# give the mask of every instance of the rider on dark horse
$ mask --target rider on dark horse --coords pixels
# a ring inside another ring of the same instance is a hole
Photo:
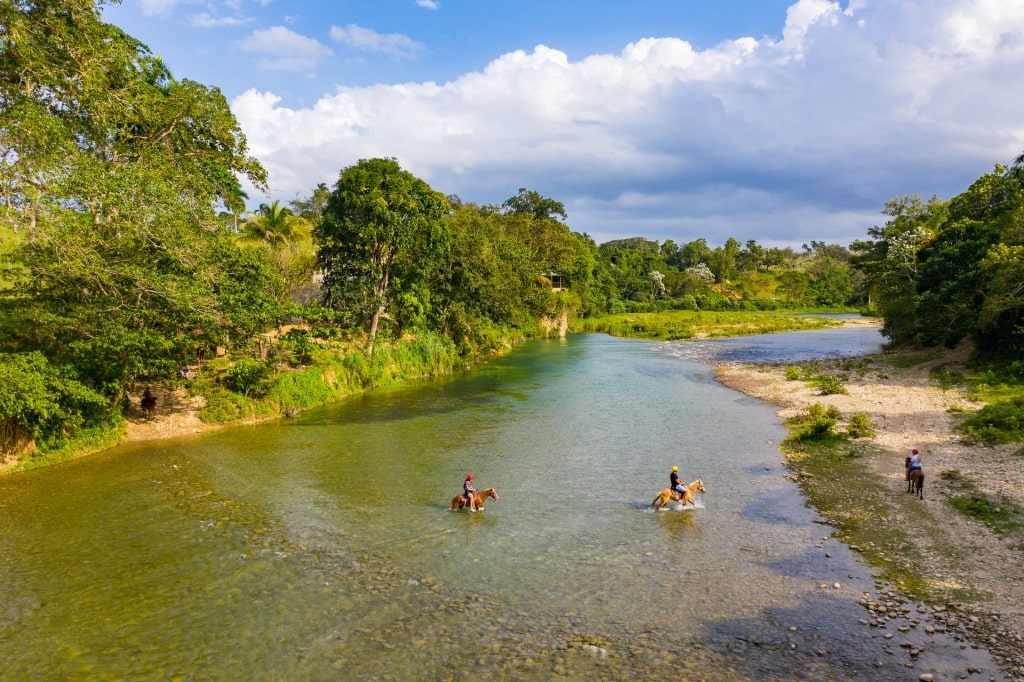
[[[912,451],[912,455],[908,459],[906,475],[909,481],[914,471],[922,469],[920,458],[919,450],[915,448]]]

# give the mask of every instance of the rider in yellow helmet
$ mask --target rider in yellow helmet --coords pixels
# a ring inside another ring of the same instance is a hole
[[[685,483],[680,478],[678,474],[679,466],[673,465],[671,469],[670,479],[671,485],[670,484],[671,489],[677,492],[681,495],[685,492]]]

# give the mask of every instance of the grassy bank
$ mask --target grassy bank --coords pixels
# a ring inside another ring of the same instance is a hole
[[[148,377],[140,380],[138,392],[144,383],[161,385],[170,389],[184,387],[191,396],[201,396],[206,403],[198,415],[204,423],[223,425],[257,422],[287,416],[365,392],[412,381],[451,374],[455,369],[474,365],[495,354],[508,351],[528,338],[520,332],[498,328],[475,345],[469,356],[445,336],[429,332],[379,342],[371,356],[365,352],[365,337],[315,327],[278,330],[260,349],[254,348],[246,355],[211,358],[203,364],[196,375],[186,379],[174,377]],[[735,336],[821,328],[842,323],[833,320],[774,312],[671,312],[622,314],[573,322],[571,332],[596,332],[650,339],[669,339]],[[24,453],[21,457],[0,467],[2,473],[44,466],[112,447],[122,440],[126,426],[122,420],[103,429],[91,429],[70,439],[57,451]]]
[[[797,313],[742,311],[667,311],[654,313],[624,313],[577,320],[570,325],[570,332],[600,332],[616,336],[663,340],[740,336],[817,329],[841,325],[842,321],[819,317],[811,317]]]

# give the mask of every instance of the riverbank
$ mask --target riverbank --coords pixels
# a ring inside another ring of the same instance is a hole
[[[858,412],[867,414],[877,429],[874,437],[851,442],[838,456],[843,474],[820,481],[793,457],[788,464],[794,479],[830,525],[886,575],[914,575],[914,583],[901,585],[901,590],[925,601],[935,614],[951,614],[970,633],[970,640],[989,649],[1013,678],[1024,680],[1024,538],[1019,530],[1001,536],[955,509],[950,500],[967,490],[1024,507],[1024,466],[1020,445],[989,447],[962,441],[954,430],[962,414],[981,408],[955,387],[944,387],[933,379],[933,369],[966,373],[969,348],[963,347],[916,363],[912,353],[889,353],[863,358],[814,362],[814,373],[843,375],[847,394],[823,395],[809,382],[787,379],[785,366],[721,365],[715,371],[721,384],[777,406],[777,414],[785,420],[802,414],[814,403],[837,407],[845,417]],[[927,478],[923,501],[906,493],[904,459],[913,447],[920,449]],[[883,538],[899,533],[899,542],[887,545]]]

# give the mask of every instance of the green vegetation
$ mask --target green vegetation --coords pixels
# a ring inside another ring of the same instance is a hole
[[[990,173],[976,180],[967,191],[945,202],[935,197],[926,203],[916,196],[890,201],[883,212],[891,218],[884,226],[869,229],[869,239],[851,244],[853,266],[863,275],[874,306],[885,321],[884,332],[899,346],[907,345],[956,347],[964,338],[972,341],[980,358],[1011,361],[1019,358],[1024,345],[1024,231],[1024,155],[1019,156],[1009,169],[999,165]]]
[[[1003,444],[1024,441],[1024,394],[1009,400],[1004,400],[988,405],[967,417],[957,428],[966,438],[989,444]]]
[[[963,514],[984,524],[993,532],[1005,538],[1013,537],[1024,529],[1024,510],[1011,499],[1004,496],[983,493],[971,482],[964,478],[958,470],[943,471],[941,477],[950,483],[957,491],[949,500],[951,505]]]
[[[724,312],[679,310],[675,311],[644,313],[625,313],[605,315],[574,320],[569,329],[574,332],[599,332],[624,337],[669,340],[710,337],[738,336],[825,328],[839,323],[823,318],[805,316],[795,313],[790,314],[758,312]]]
[[[789,419],[785,422],[785,426],[790,430],[789,440],[799,443],[813,442],[818,443],[837,443],[843,439],[844,435],[835,431],[835,427],[839,422],[842,416],[840,410],[834,406],[826,407],[819,403],[814,403],[808,407],[806,413]]]
[[[867,414],[858,412],[851,414],[848,421],[846,433],[851,438],[871,438],[876,434],[875,425]]]
[[[834,375],[821,375],[812,380],[819,390],[819,395],[828,395],[847,394],[848,392],[841,377]]]

